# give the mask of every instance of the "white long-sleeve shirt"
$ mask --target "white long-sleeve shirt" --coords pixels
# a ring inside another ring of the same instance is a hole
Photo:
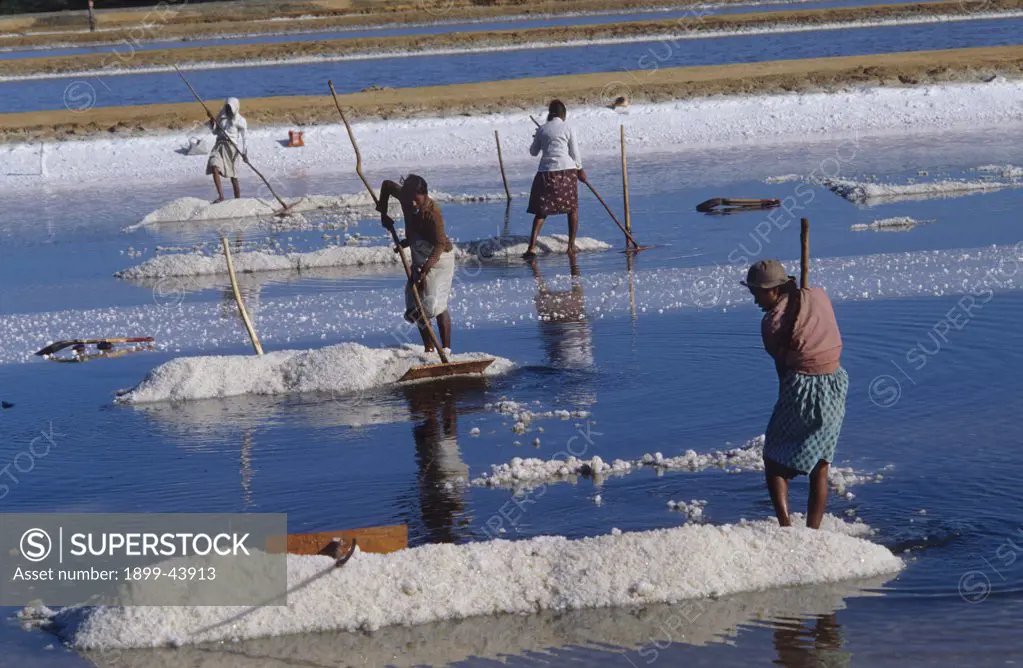
[[[530,150],[532,156],[543,154],[537,171],[545,172],[575,169],[582,169],[581,156],[572,131],[568,124],[560,118],[554,118],[536,130]]]
[[[223,108],[217,118],[219,127],[223,129],[225,133],[238,147],[244,153],[246,149],[247,120],[240,114],[240,101],[236,98],[228,98],[227,105],[231,106],[234,115],[234,119],[229,119]],[[212,129],[215,135],[219,135],[216,129]]]

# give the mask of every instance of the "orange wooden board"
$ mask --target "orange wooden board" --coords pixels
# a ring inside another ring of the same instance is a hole
[[[266,546],[267,552],[277,554],[284,552],[291,554],[316,555],[336,538],[340,538],[346,549],[355,538],[361,551],[376,553],[388,553],[408,548],[408,525],[393,525],[336,531],[300,534],[290,534],[286,536],[273,536],[267,539]]]

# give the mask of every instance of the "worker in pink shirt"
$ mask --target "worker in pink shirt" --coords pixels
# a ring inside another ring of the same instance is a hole
[[[841,336],[830,298],[822,288],[798,288],[795,278],[787,274],[782,264],[776,260],[763,260],[752,265],[743,284],[748,287],[756,303],[765,312],[760,329],[765,349],[774,360],[779,380],[779,394],[765,434],[764,459],[768,489],[780,526],[790,526],[788,507],[788,480],[800,474],[809,475],[810,485],[806,522],[809,528],[819,528],[827,503],[829,467],[834,455],[844,417],[849,382],[847,373],[840,365],[842,346]]]

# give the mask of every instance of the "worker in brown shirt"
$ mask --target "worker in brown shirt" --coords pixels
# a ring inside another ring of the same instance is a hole
[[[400,184],[387,180],[382,182],[378,207],[384,227],[391,230],[395,222],[387,215],[389,199],[395,197],[401,206],[406,228],[406,238],[401,245],[410,249],[412,258],[412,279],[406,287],[405,296],[406,305],[405,320],[418,324],[426,352],[433,352],[433,346],[420,317],[411,288],[413,281],[417,287],[426,313],[422,315],[427,319],[436,318],[442,347],[451,351],[451,321],[448,307],[454,271],[454,258],[453,245],[445,234],[443,216],[440,207],[429,197],[427,183],[420,175],[410,174]]]
[[[748,287],[757,305],[765,312],[760,326],[765,349],[774,361],[779,380],[779,394],[765,435],[764,462],[768,489],[780,526],[789,526],[788,500],[788,480],[800,474],[808,475],[811,481],[806,522],[808,527],[818,529],[826,509],[829,467],[834,455],[844,417],[849,379],[840,362],[842,341],[832,304],[826,292],[819,288],[798,288],[794,277],[787,275],[781,263],[776,260],[765,260],[752,265],[743,284]]]

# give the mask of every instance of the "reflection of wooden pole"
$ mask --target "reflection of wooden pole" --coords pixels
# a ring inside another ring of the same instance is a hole
[[[263,355],[263,351],[248,314],[245,308],[243,300],[237,282],[228,241],[225,235],[221,235],[221,239],[226,261],[234,296],[241,316],[255,351],[257,355]]]
[[[808,277],[810,257],[809,252],[809,220],[806,218],[801,218],[801,264],[800,287],[805,288],[809,287],[808,282]]]
[[[506,208],[504,222],[504,226],[502,232],[502,237],[508,237],[510,234],[511,200],[510,202],[510,198],[506,205]]]
[[[624,206],[624,221],[626,231],[631,234],[631,219],[627,165],[624,124],[620,126],[621,159],[623,180]],[[627,238],[626,242],[627,248],[630,242]],[[634,240],[632,245],[636,246]]]
[[[629,281],[630,310],[633,323],[636,319],[635,293],[633,275],[633,254],[629,253],[626,256]]]
[[[507,199],[510,201],[512,198],[508,184],[503,163],[503,159],[501,145],[498,132],[496,129],[494,132],[502,180],[506,194]]]

